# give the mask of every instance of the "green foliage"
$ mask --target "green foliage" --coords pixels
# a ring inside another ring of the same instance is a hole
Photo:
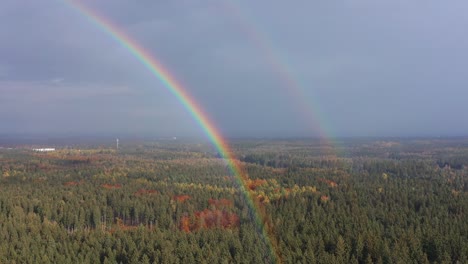
[[[264,215],[259,219],[249,210],[248,201],[238,190],[238,179],[231,175],[225,164],[208,145],[200,144],[151,143],[123,148],[117,152],[103,149],[61,150],[53,153],[39,154],[24,150],[0,150],[0,263],[271,263],[274,259],[269,240],[281,261],[288,263],[468,263],[468,228],[466,216],[468,208],[468,144],[460,139],[456,142],[449,141],[343,141],[338,148],[312,141],[236,141],[233,146],[249,178],[244,182]],[[227,227],[216,216],[208,229],[207,222],[215,215],[237,216],[241,224]],[[198,228],[183,228],[182,219],[191,219]],[[268,226],[268,240],[258,228],[256,221]]]

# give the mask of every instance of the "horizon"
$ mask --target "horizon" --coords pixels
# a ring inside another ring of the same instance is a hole
[[[0,134],[0,147],[8,145],[36,144],[38,145],[47,144],[43,142],[49,142],[58,146],[65,146],[68,139],[70,144],[77,144],[98,143],[114,145],[117,138],[120,144],[142,142],[164,142],[187,143],[194,143],[213,144],[208,138],[201,136],[163,136],[138,134],[118,134],[114,133],[110,134],[47,134]],[[336,147],[340,147],[339,141],[350,142],[363,140],[366,141],[401,141],[424,140],[455,140],[455,141],[468,139],[468,135],[454,135],[436,136],[413,135],[409,136],[344,136],[329,138],[294,136],[233,136],[224,138],[227,142],[264,140],[269,141],[309,141],[313,142],[326,140],[327,144],[331,144]]]

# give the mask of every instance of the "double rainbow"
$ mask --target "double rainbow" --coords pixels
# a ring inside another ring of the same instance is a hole
[[[247,36],[247,40],[253,45],[273,72],[280,82],[282,86],[297,108],[303,116],[304,124],[311,134],[309,136],[315,137],[325,146],[329,146],[329,150],[321,154],[337,155],[335,147],[336,143],[331,140],[332,132],[326,124],[317,102],[313,97],[307,95],[304,87],[296,76],[294,76],[294,71],[282,56],[278,56],[282,53],[275,49],[274,43],[265,32],[258,25],[253,19],[254,17],[248,14],[249,8],[242,6],[241,1],[227,0],[218,1],[221,7],[237,25],[238,29]]]
[[[176,79],[171,74],[150,52],[146,50],[134,40],[110,21],[90,8],[75,0],[66,0],[67,3],[80,14],[88,19],[91,23],[116,41],[129,52],[158,79],[163,83],[165,88],[176,97],[202,129],[217,150],[223,157],[237,182],[240,192],[246,199],[249,209],[255,220],[256,227],[262,234],[263,239],[269,250],[273,262],[280,262],[279,253],[276,243],[273,243],[271,231],[264,223],[266,218],[259,206],[248,190],[246,183],[247,177],[242,170],[239,163],[235,159],[232,151],[226,140],[222,136],[213,123],[204,112],[202,108],[197,103]]]

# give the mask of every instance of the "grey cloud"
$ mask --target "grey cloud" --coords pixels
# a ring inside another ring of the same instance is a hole
[[[437,2],[431,1],[374,1],[370,0],[339,2],[327,1],[193,1],[176,1],[89,0],[82,2],[111,20],[155,56],[187,89],[214,120],[223,133],[230,135],[314,135],[317,131],[311,131],[304,109],[324,120],[327,126],[338,135],[371,135],[462,134],[468,132],[468,127],[459,121],[468,110],[462,99],[467,97],[468,54],[466,48],[468,37],[465,33],[468,21],[464,12],[468,6],[464,1]],[[0,7],[0,100],[2,104],[0,118],[14,124],[8,129],[33,129],[40,119],[46,132],[48,123],[67,123],[69,128],[91,127],[96,131],[131,131],[145,133],[200,132],[176,98],[124,48],[67,5],[59,1],[6,1]],[[26,105],[38,101],[54,102],[57,107],[38,110]],[[296,88],[285,82],[282,72],[287,71],[300,86]],[[115,114],[121,116],[122,122],[112,121]],[[52,125],[50,130],[60,130],[59,125]],[[445,126],[438,125],[443,118]]]
[[[90,85],[84,86],[71,85],[64,83],[63,78],[57,78],[46,82],[0,82],[0,92],[2,95],[1,99],[3,102],[10,101],[21,98],[22,101],[28,103],[42,103],[46,104],[83,99],[100,96],[125,96],[134,95],[135,91],[127,87]]]

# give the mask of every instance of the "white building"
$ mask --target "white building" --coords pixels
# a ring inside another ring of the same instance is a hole
[[[33,149],[33,151],[42,152],[48,152],[55,151],[55,148],[39,148],[37,149]]]

